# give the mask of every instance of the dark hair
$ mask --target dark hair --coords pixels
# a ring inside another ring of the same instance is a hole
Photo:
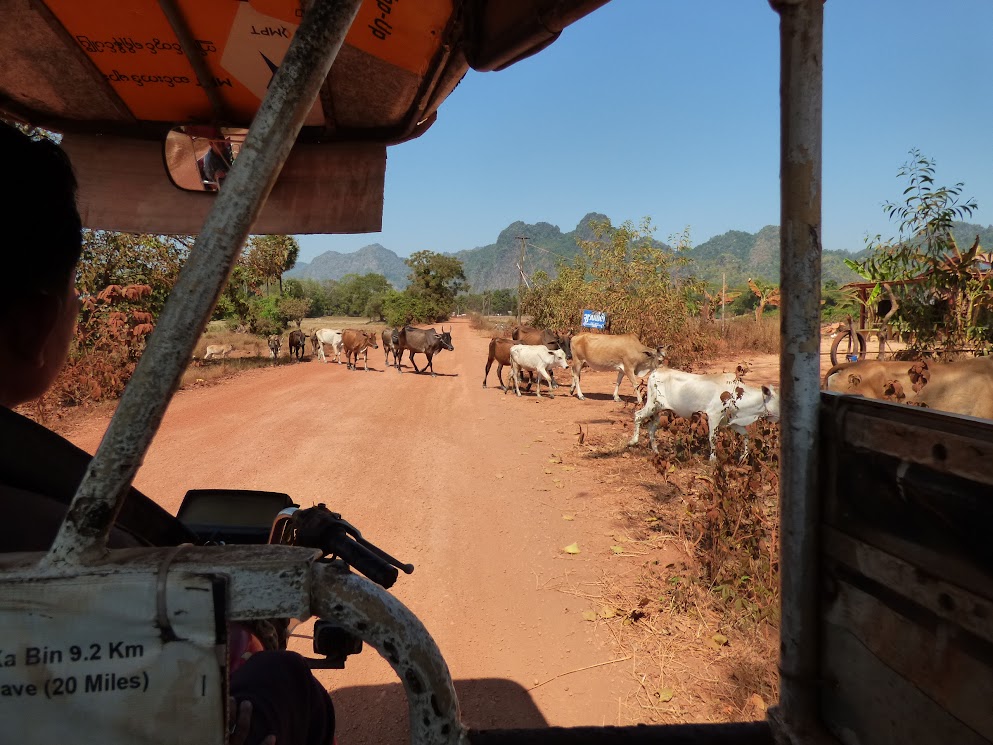
[[[81,253],[81,220],[76,203],[77,182],[67,155],[54,141],[41,137],[32,137],[6,122],[0,121],[0,159],[9,185],[0,201],[0,224],[4,229],[3,245],[0,249],[0,263],[10,280],[4,293],[11,300],[35,292],[65,292]]]

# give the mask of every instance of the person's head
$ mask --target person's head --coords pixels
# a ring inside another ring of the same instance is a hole
[[[68,158],[61,148],[49,140],[32,138],[7,123],[0,121],[0,157],[8,184],[0,201],[0,223],[3,227],[1,257],[6,280],[0,296],[0,405],[11,407],[40,396],[52,383],[64,363],[73,333],[78,307],[74,285],[76,268],[81,250],[81,221],[76,204],[76,181]]]

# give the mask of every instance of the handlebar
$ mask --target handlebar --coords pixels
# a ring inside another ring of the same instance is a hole
[[[314,507],[295,511],[290,519],[294,534],[294,544],[320,549],[327,555],[336,556],[374,582],[389,590],[398,578],[398,569],[409,575],[414,571],[413,565],[401,562],[362,537],[360,531],[342,518],[340,514],[332,512],[322,503]]]

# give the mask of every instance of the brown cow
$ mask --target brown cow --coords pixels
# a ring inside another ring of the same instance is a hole
[[[502,371],[505,366],[511,366],[510,349],[519,342],[514,340],[501,337],[492,337],[489,344],[488,357],[486,365],[483,384],[483,388],[487,387],[488,374],[494,361],[498,363],[497,373],[501,388],[504,392],[508,392],[508,386],[503,383],[502,376]],[[530,371],[525,371],[528,375],[528,381],[526,386],[526,390],[530,391],[531,385],[531,376]]]
[[[289,333],[288,341],[290,358],[295,358],[302,360],[305,350],[307,336],[300,330],[294,330]]]
[[[626,374],[632,383],[639,405],[643,402],[636,378],[647,375],[664,362],[665,350],[661,347],[655,348],[647,347],[633,334],[614,335],[582,333],[571,338],[573,383],[570,392],[574,392],[580,400],[585,400],[580,385],[580,374],[584,363],[594,370],[617,370],[617,377],[613,397],[615,401],[621,401],[618,393],[621,381]]]
[[[901,394],[904,398],[914,395],[913,384],[908,374],[909,368],[915,363],[908,361],[891,361],[866,360],[855,362],[846,362],[833,366],[824,376],[824,387],[830,391],[860,395],[868,398],[901,400]]]
[[[831,391],[921,405],[937,410],[993,420],[993,359],[982,357],[946,363],[930,361],[882,361],[870,360],[836,365],[827,372],[824,379],[825,387]]]
[[[374,332],[351,329],[344,329],[342,333],[342,344],[346,357],[347,369],[357,369],[357,362],[359,354],[364,354],[365,370],[368,371],[368,348],[379,349]]]

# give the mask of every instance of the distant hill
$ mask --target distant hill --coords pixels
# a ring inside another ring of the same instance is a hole
[[[528,245],[524,267],[529,277],[541,269],[553,276],[558,258],[571,259],[579,253],[577,238],[592,239],[591,221],[608,219],[601,213],[588,213],[571,232],[563,233],[559,227],[545,222],[528,224],[518,220],[501,231],[494,243],[457,252],[453,255],[462,260],[472,292],[518,287],[519,236],[528,236]],[[695,276],[715,286],[720,286],[723,273],[729,286],[741,286],[750,278],[779,283],[779,226],[766,226],[754,234],[742,231],[731,231],[712,238],[686,251],[692,263],[679,273]],[[353,253],[325,252],[309,263],[299,263],[285,277],[324,279],[339,279],[347,274],[381,273],[398,289],[406,288],[409,269],[398,255],[378,244],[372,244]],[[822,258],[822,281],[834,280],[840,285],[861,279],[844,264],[845,258],[861,259],[867,254],[865,249],[855,254],[844,251],[824,251]],[[954,223],[953,232],[961,248],[969,248],[978,234],[983,248],[993,248],[993,227],[966,223]]]
[[[327,251],[314,258],[310,263],[298,262],[295,267],[284,275],[287,278],[306,278],[320,280],[338,280],[348,274],[363,275],[369,273],[382,274],[396,289],[404,289],[408,283],[407,277],[409,269],[397,254],[375,242],[351,253],[342,253],[334,251]]]
[[[779,226],[767,226],[754,234],[741,231],[732,231],[712,238],[688,251],[691,263],[683,273],[696,276],[714,286],[720,286],[723,273],[729,286],[741,286],[750,278],[778,284],[780,268],[779,252],[780,230]],[[822,281],[835,280],[839,285],[860,280],[859,276],[844,264],[845,259],[861,259],[866,252],[855,254],[845,251],[824,251],[822,255]]]
[[[524,271],[529,277],[539,270],[543,270],[554,277],[556,262],[559,258],[571,259],[579,253],[577,238],[591,238],[590,221],[608,220],[607,216],[597,213],[588,213],[578,224],[575,230],[563,234],[559,227],[545,222],[529,224],[519,221],[512,223],[500,233],[495,243],[485,246],[458,252],[453,255],[462,260],[472,292],[517,287],[519,275],[517,265],[520,255],[521,242],[516,237],[523,236],[528,237]]]

